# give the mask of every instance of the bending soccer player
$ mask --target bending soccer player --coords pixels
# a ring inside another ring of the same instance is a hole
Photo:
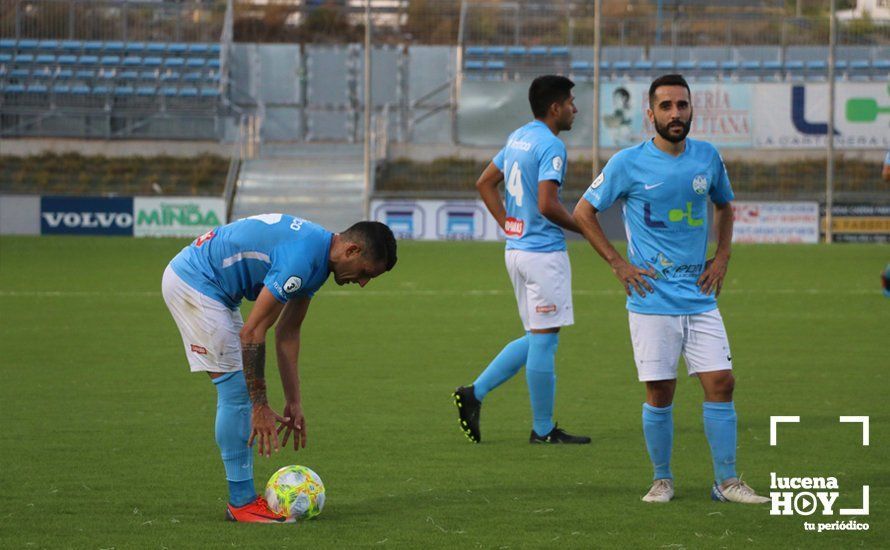
[[[697,376],[704,391],[703,415],[705,432],[711,450],[715,479],[711,493],[715,500],[748,503],[769,502],[740,480],[735,469],[736,459],[737,418],[733,403],[734,382],[729,344],[716,299],[722,286],[730,256],[733,221],[731,201],[734,197],[723,161],[712,144],[687,138],[693,115],[689,86],[681,75],[665,75],[650,85],[647,115],[656,130],[655,138],[616,153],[577,204],[573,214],[588,241],[609,265],[627,292],[630,332],[639,379],[646,387],[646,401],[641,408],[645,441],[654,469],[654,482],[643,500],[647,502],[669,502],[674,494],[670,464],[673,436],[672,408],[679,356],[683,354],[689,375]],[[628,260],[623,259],[606,238],[595,214],[610,207],[617,199],[622,199],[628,242]],[[708,239],[708,198],[714,203],[717,246],[715,256],[706,262]]]
[[[510,134],[505,147],[496,155],[477,181],[476,186],[489,211],[506,234],[506,267],[513,285],[525,334],[507,345],[470,386],[460,386],[453,395],[458,411],[461,428],[471,441],[481,442],[480,420],[481,404],[488,393],[515,375],[525,364],[533,418],[533,425],[530,436],[530,443],[590,443],[590,437],[574,436],[557,427],[553,420],[555,388],[555,361],[560,327],[573,324],[571,273],[563,229],[580,232],[572,217],[559,200],[566,169],[566,149],[558,134],[570,130],[577,111],[571,91],[574,83],[565,77],[548,75],[536,78],[529,87],[529,99],[535,119]],[[506,207],[497,188],[506,173]]]
[[[396,262],[396,242],[389,228],[378,222],[360,222],[336,235],[311,222],[283,214],[265,214],[243,219],[210,231],[183,249],[167,266],[162,281],[163,297],[180,331],[191,371],[207,371],[218,393],[215,433],[228,481],[229,497],[226,516],[229,521],[270,523],[289,521],[269,509],[265,499],[254,490],[252,446],[256,443],[259,454],[269,456],[293,437],[294,450],[306,446],[306,425],[302,409],[298,365],[301,328],[312,297],[333,272],[336,284],[358,283],[362,288],[372,279],[393,268]],[[265,372],[266,334],[276,321],[275,339],[277,360],[285,398],[283,415],[276,414],[267,401]],[[256,302],[245,323],[238,309],[242,298]],[[285,433],[279,445],[280,431]]]

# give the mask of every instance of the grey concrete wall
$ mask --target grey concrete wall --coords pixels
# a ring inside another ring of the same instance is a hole
[[[0,195],[0,235],[40,235],[40,197],[35,195]]]

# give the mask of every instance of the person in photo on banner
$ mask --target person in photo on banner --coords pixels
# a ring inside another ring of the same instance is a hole
[[[270,510],[264,498],[255,492],[252,448],[256,442],[259,454],[269,457],[293,437],[294,451],[307,444],[307,430],[302,408],[298,364],[301,328],[312,297],[333,272],[337,285],[356,283],[363,287],[372,279],[392,269],[396,262],[396,241],[388,226],[378,222],[358,222],[342,233],[332,233],[312,222],[284,214],[261,214],[218,227],[197,238],[174,257],[163,273],[162,294],[181,334],[191,372],[207,372],[217,391],[215,435],[225,470],[229,491],[226,519],[238,522],[276,523],[293,521]],[[271,409],[266,393],[265,362],[267,332],[275,323],[275,349],[285,400],[282,416]],[[242,299],[256,302],[245,323],[238,309]]]
[[[890,182],[890,151],[888,151],[886,155],[883,163],[882,172],[882,177],[885,182]]]
[[[515,293],[525,334],[506,345],[470,386],[459,386],[453,394],[462,431],[473,442],[481,442],[480,420],[481,406],[487,394],[511,378],[525,365],[533,419],[529,443],[558,444],[585,444],[591,442],[589,437],[571,435],[556,425],[553,416],[556,385],[555,362],[560,328],[574,323],[571,290],[571,272],[563,229],[580,232],[573,218],[560,201],[560,192],[565,180],[566,166],[566,147],[557,134],[571,129],[577,110],[572,92],[574,82],[562,76],[546,75],[535,79],[529,87],[529,100],[534,119],[509,135],[505,146],[479,176],[476,186],[485,205],[506,235],[505,262]],[[504,200],[497,187],[506,178]]]
[[[703,416],[705,434],[710,447],[715,479],[710,492],[713,500],[746,503],[769,503],[741,480],[736,470],[737,417],[733,400],[734,382],[730,346],[716,299],[722,287],[730,257],[733,223],[733,191],[722,159],[712,144],[687,138],[693,115],[690,89],[683,76],[674,74],[660,77],[650,85],[648,117],[657,131],[654,138],[615,153],[576,205],[574,217],[587,240],[612,269],[627,293],[630,333],[639,380],[646,385],[646,401],[642,406],[643,435],[654,470],[654,481],[643,500],[647,502],[669,502],[675,494],[670,464],[673,439],[672,407],[679,358],[682,353],[690,376],[697,376],[704,391]],[[619,200],[623,200],[623,212],[628,244],[627,261],[609,244],[596,216]],[[708,199],[714,204],[717,245],[715,256],[708,260]]]

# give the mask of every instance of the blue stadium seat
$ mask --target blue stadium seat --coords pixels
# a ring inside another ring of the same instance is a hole
[[[69,94],[71,91],[71,87],[67,85],[58,84],[54,84],[52,88],[53,93],[60,94]]]
[[[180,97],[198,97],[198,89],[194,87],[182,87],[179,92]]]
[[[188,46],[188,50],[190,54],[206,54],[209,49],[207,44],[199,43],[193,43]]]
[[[125,51],[129,54],[141,54],[145,49],[145,43],[141,42],[127,42],[125,45]]]
[[[109,92],[109,87],[104,85],[98,85],[93,87],[91,91],[93,95],[107,95]]]
[[[27,78],[30,73],[29,69],[19,68],[14,68],[9,71],[9,76],[13,78]]]
[[[182,80],[188,82],[198,82],[204,80],[204,76],[202,72],[198,71],[194,71],[183,74]]]
[[[63,69],[59,68],[55,73],[55,77],[57,80],[62,79],[62,80],[72,78],[74,73],[71,69]]]
[[[465,49],[466,55],[471,56],[484,56],[486,52],[486,48],[481,46],[470,46]]]
[[[486,62],[486,68],[490,70],[505,70],[505,62],[500,60],[491,60]]]
[[[101,69],[98,74],[98,78],[106,80],[112,80],[116,78],[116,72],[112,69]]]
[[[633,63],[633,69],[638,70],[644,71],[648,71],[652,69],[654,65],[652,61],[648,60],[638,60]]]
[[[806,69],[809,71],[823,71],[827,69],[827,62],[822,60],[813,60],[806,62]]]
[[[550,47],[550,55],[557,57],[566,57],[569,55],[569,51],[568,47],[560,46],[555,47]]]
[[[169,57],[165,59],[164,64],[167,67],[180,67],[184,66],[185,62],[183,58],[177,57]]]
[[[802,71],[804,68],[804,62],[799,60],[786,60],[784,64],[784,69],[787,71]]]
[[[195,68],[199,68],[204,66],[205,60],[204,58],[189,58],[186,62],[187,67]]]
[[[28,85],[27,90],[30,93],[46,93],[48,90],[47,86],[43,84],[32,83]]]
[[[82,49],[82,42],[74,40],[67,40],[61,42],[61,49],[68,51],[78,51]]]
[[[178,91],[176,87],[166,86],[168,87],[163,87],[161,90],[162,95],[166,96],[167,97],[174,97],[177,95]]]
[[[158,67],[162,65],[162,57],[144,57],[143,62],[144,66],[149,67]]]
[[[662,60],[655,63],[655,68],[660,71],[669,71],[674,70],[675,66],[673,60]]]
[[[487,55],[492,56],[496,56],[500,57],[506,55],[506,47],[502,46],[490,46],[485,49]]]
[[[529,55],[538,57],[547,55],[548,51],[546,47],[542,46],[535,46],[528,49],[528,53]]]
[[[756,60],[747,60],[741,62],[740,67],[742,70],[751,71],[755,71],[760,69],[761,65],[760,61]]]
[[[164,53],[166,50],[166,43],[150,42],[146,44],[146,51],[153,53]]]
[[[4,63],[11,62],[13,58],[12,54],[0,53],[0,63]]]
[[[126,80],[135,80],[139,78],[139,72],[135,70],[124,70],[117,74],[119,79]]]
[[[181,76],[179,72],[175,71],[167,71],[160,74],[160,80],[166,82],[179,80]]]
[[[632,66],[631,62],[627,61],[615,61],[612,65],[613,70],[618,71],[629,71]]]
[[[696,67],[696,62],[691,60],[683,60],[676,63],[676,69],[681,72],[694,70]]]
[[[769,71],[778,71],[782,69],[782,63],[777,60],[767,60],[762,63],[762,69]]]
[[[465,70],[480,70],[484,69],[484,62],[479,60],[467,60],[464,64]]]
[[[100,41],[88,41],[83,43],[83,50],[90,52],[98,52],[102,51],[104,47],[104,43]]]
[[[104,50],[110,53],[120,53],[124,51],[125,47],[124,42],[118,41],[110,41],[105,43]]]
[[[116,86],[114,89],[114,95],[121,96],[130,96],[134,94],[134,88],[131,86]]]
[[[890,60],[886,59],[877,59],[872,61],[872,68],[878,70],[886,71],[890,71]]]
[[[115,66],[120,64],[120,57],[116,55],[106,55],[101,58],[101,64],[104,66]]]
[[[139,86],[136,90],[136,95],[141,96],[154,96],[156,93],[156,88],[153,86]]]
[[[47,67],[45,67],[40,69],[33,72],[31,76],[36,79],[49,79],[53,77],[54,73]]]
[[[855,60],[850,62],[849,66],[851,70],[867,70],[869,67],[869,60]]]
[[[711,60],[706,60],[698,63],[698,69],[702,71],[709,72],[711,71],[716,72],[718,69],[718,65],[717,61]]]
[[[843,71],[847,69],[848,67],[848,62],[845,60],[836,60],[835,65],[835,69]]]
[[[209,59],[207,63],[207,67],[209,68],[216,69],[220,68],[220,60],[218,59]]]
[[[210,72],[207,77],[207,80],[214,82],[219,82],[220,80],[220,74],[217,72]]]
[[[14,39],[8,39],[4,38],[0,40],[0,50],[8,49],[15,50],[17,41]]]
[[[57,61],[59,65],[73,65],[77,63],[77,57],[73,55],[68,54],[58,55]]]
[[[154,81],[158,79],[158,75],[157,71],[141,71],[139,74],[139,78],[142,80]]]
[[[94,55],[81,55],[78,60],[79,65],[94,65],[98,64],[98,57]]]
[[[733,72],[739,70],[740,66],[739,62],[732,60],[725,60],[720,62],[720,69],[723,71]]]
[[[51,50],[58,49],[59,45],[58,41],[54,40],[41,40],[38,44],[39,49],[46,50]]]
[[[219,94],[219,90],[216,88],[206,87],[202,87],[200,93],[201,97],[217,97]]]
[[[23,93],[25,90],[25,86],[22,84],[7,84],[4,90],[8,93]]]
[[[22,39],[24,40],[19,40],[17,46],[19,50],[30,50],[37,49],[39,42],[38,40],[28,39]]]
[[[90,88],[85,85],[81,84],[79,85],[75,85],[71,87],[70,93],[80,95],[85,95],[90,93]]]
[[[90,79],[95,78],[96,74],[94,70],[84,69],[78,69],[75,74],[76,78],[81,79]]]
[[[172,43],[168,45],[167,52],[173,54],[180,54],[185,53],[188,49],[188,45],[181,43]]]
[[[15,62],[21,64],[30,63],[34,63],[34,56],[31,54],[17,54],[15,57]]]
[[[142,58],[138,56],[128,56],[123,59],[122,64],[123,66],[127,67],[142,66]]]
[[[593,69],[593,63],[587,61],[577,60],[576,61],[572,61],[571,65],[571,69],[575,71],[587,71]]]
[[[220,44],[209,44],[208,49],[209,53],[217,55],[221,52],[221,48]]]
[[[508,55],[513,56],[524,56],[526,53],[526,48],[521,46],[512,46],[507,49]]]

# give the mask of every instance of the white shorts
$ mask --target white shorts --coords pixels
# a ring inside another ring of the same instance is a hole
[[[537,329],[545,329],[571,325],[574,323],[571,288],[571,269],[567,251],[547,252],[533,252],[511,249],[506,251],[505,258],[507,270],[514,288],[520,317],[526,331]]]
[[[211,372],[234,372],[242,369],[242,359],[239,333],[244,322],[239,311],[230,309],[223,304],[199,292],[186,284],[168,265],[163,275],[162,284],[162,295],[181,333],[186,355],[192,372],[204,371]]]
[[[704,313],[691,315],[651,315],[629,312],[629,323],[635,361],[640,382],[676,379],[679,357],[683,353],[689,376],[704,372],[732,369],[731,355],[729,344],[722,318],[718,308]]]

